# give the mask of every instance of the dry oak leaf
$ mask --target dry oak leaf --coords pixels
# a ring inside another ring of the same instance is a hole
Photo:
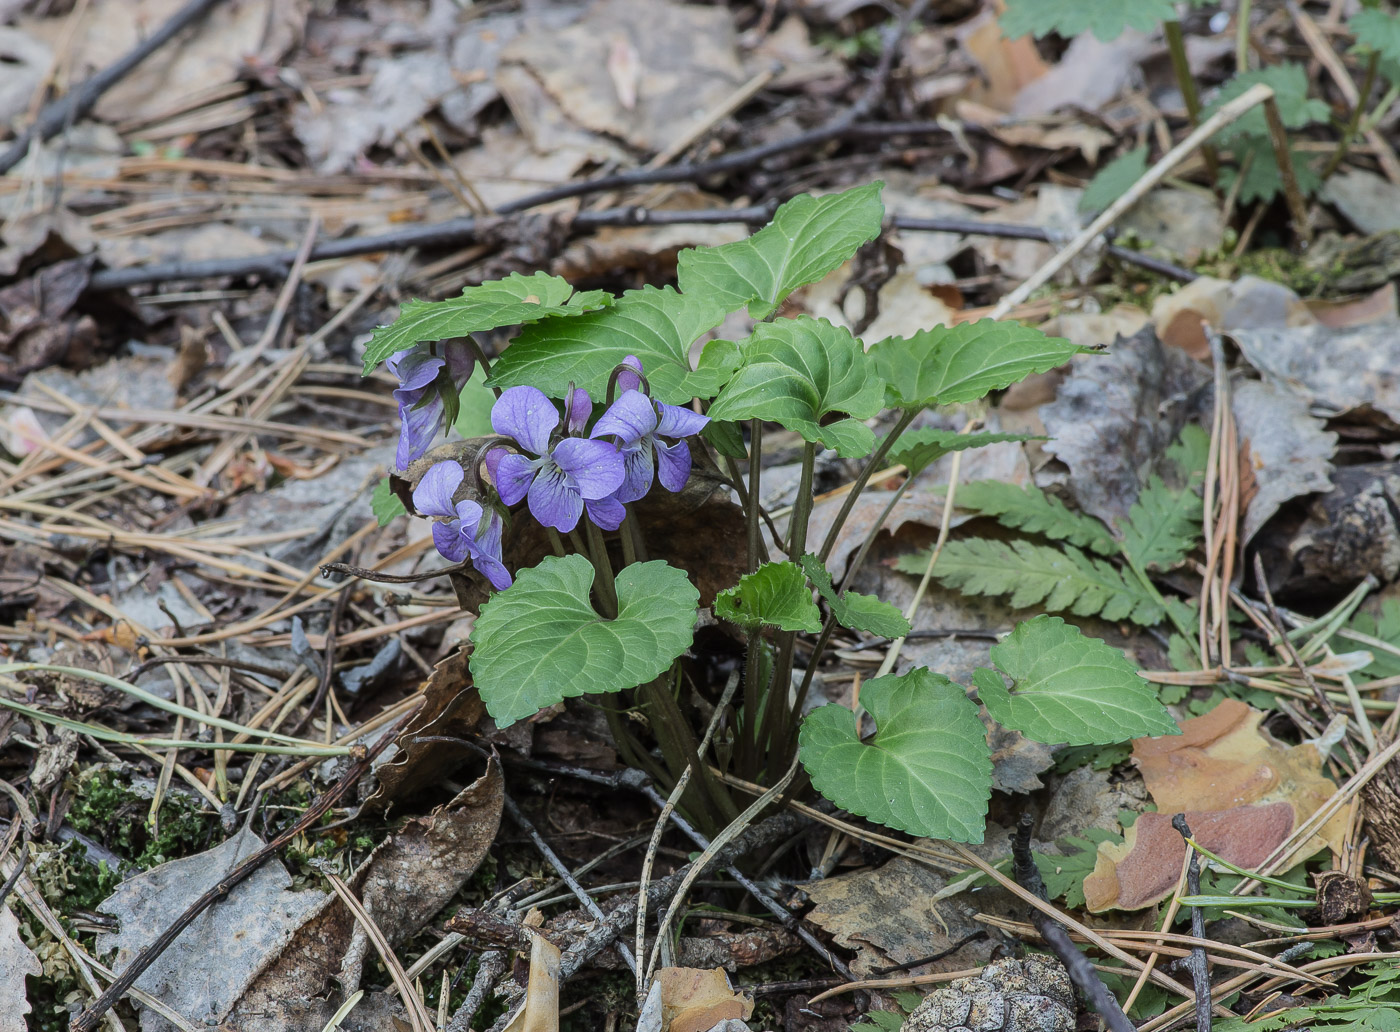
[[[1084,881],[1086,904],[1092,913],[1113,909],[1133,910],[1152,905],[1169,895],[1178,880],[1186,844],[1170,825],[1171,815],[1184,813],[1194,836],[1207,849],[1248,870],[1259,865],[1338,790],[1321,772],[1324,755],[1312,741],[1291,746],[1279,742],[1260,726],[1265,714],[1237,700],[1226,700],[1207,714],[1181,723],[1181,735],[1136,739],[1132,754],[1159,812],[1143,814],[1121,842],[1100,844],[1096,868]],[[1345,829],[1345,814],[1338,814],[1286,858],[1283,871],[1325,846],[1339,852]]]

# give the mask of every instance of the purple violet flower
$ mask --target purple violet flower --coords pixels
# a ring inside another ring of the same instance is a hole
[[[614,496],[620,502],[636,501],[646,495],[656,475],[667,490],[678,493],[684,486],[691,471],[691,457],[688,446],[683,440],[666,441],[661,438],[682,438],[700,432],[710,419],[685,408],[657,402],[636,390],[628,390],[621,395],[595,425],[592,436],[614,435],[618,438],[625,467],[625,480]],[[653,467],[653,451],[656,456],[656,474]]]
[[[513,438],[525,455],[493,448],[486,460],[503,502],[512,506],[527,497],[530,512],[542,524],[566,533],[575,529],[587,505],[591,520],[603,529],[616,530],[626,511],[611,497],[624,480],[623,460],[618,448],[607,442],[567,436],[550,448],[550,438],[561,419],[554,403],[535,387],[519,386],[504,390],[492,409],[492,425],[497,433]]]
[[[630,390],[639,390],[641,385],[641,379],[640,375],[643,371],[642,363],[636,356],[627,355],[620,364],[634,370],[635,373],[624,370],[619,372],[615,381],[617,391],[625,393]]]
[[[453,562],[461,562],[469,557],[473,566],[500,591],[511,586],[512,578],[502,561],[502,540],[503,524],[499,513],[468,499],[453,503],[452,498],[466,475],[458,462],[448,460],[433,464],[421,478],[412,495],[415,508],[425,515],[443,517],[431,525],[434,542],[441,556]]]
[[[396,468],[401,471],[428,451],[445,421],[444,391],[457,395],[469,380],[474,367],[474,357],[468,344],[460,341],[449,341],[440,345],[442,355],[433,354],[426,343],[394,354],[385,362],[387,370],[401,382],[394,392],[399,408],[401,430],[396,455]]]

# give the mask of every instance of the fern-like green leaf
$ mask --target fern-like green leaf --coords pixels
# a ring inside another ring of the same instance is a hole
[[[1100,615],[1109,620],[1127,619],[1144,626],[1154,626],[1166,616],[1162,607],[1142,586],[1128,580],[1112,565],[1066,545],[1061,548],[1036,545],[1025,541],[1006,542],[980,539],[948,541],[934,569],[934,576],[945,585],[970,594],[1011,596],[1009,604],[1021,608],[1039,605],[1050,611],[1067,612],[1083,617]],[[921,573],[927,567],[928,551],[902,556],[895,565],[903,573]]]
[[[1140,569],[1154,568],[1164,570],[1178,566],[1196,545],[1202,534],[1203,505],[1201,497],[1190,487],[1172,491],[1159,476],[1153,475],[1131,508],[1121,529],[1125,550]]]
[[[1223,105],[1240,96],[1256,84],[1265,83],[1275,91],[1275,100],[1280,117],[1287,129],[1295,130],[1311,124],[1327,120],[1330,112],[1325,102],[1310,96],[1310,83],[1306,68],[1300,64],[1286,62],[1238,74],[1223,85],[1202,113],[1202,120],[1212,115]],[[1218,141],[1227,142],[1243,138],[1268,141],[1269,131],[1266,117],[1261,106],[1253,109],[1216,134]]]
[[[1060,500],[1049,495],[1033,485],[1023,487],[996,481],[975,481],[958,487],[955,497],[956,506],[995,518],[1003,525],[1089,549],[1102,555],[1118,554],[1118,545],[1105,526],[1096,518],[1069,510]]]

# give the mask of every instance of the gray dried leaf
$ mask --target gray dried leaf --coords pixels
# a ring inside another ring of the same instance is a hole
[[[1317,325],[1276,329],[1236,330],[1231,334],[1246,358],[1266,379],[1287,385],[1303,394],[1319,414],[1338,415],[1364,408],[1373,409],[1400,423],[1400,329],[1394,321],[1337,329]]]
[[[195,1023],[216,1024],[223,1020],[267,961],[278,954],[305,919],[326,897],[319,891],[291,892],[291,877],[280,863],[266,863],[193,921],[138,979],[136,985]],[[169,862],[127,879],[102,905],[101,910],[118,918],[119,932],[98,935],[98,951],[117,950],[116,970],[121,970],[171,923],[172,919],[221,880],[232,869],[264,844],[246,827],[224,843],[203,854]],[[142,1032],[168,1032],[175,1027],[151,1010],[141,1013]]]
[[[1331,490],[1332,459],[1339,436],[1324,429],[1323,421],[1310,415],[1305,399],[1279,383],[1249,381],[1236,386],[1231,399],[1242,448],[1242,462],[1248,462],[1247,477],[1251,475],[1257,488],[1248,503],[1244,518],[1242,543],[1248,543],[1259,529],[1286,502],[1303,495]]]
[[[1039,409],[1046,429],[1053,439],[1043,447],[1069,467],[1067,487],[1080,509],[1112,524],[1125,519],[1142,486],[1179,433],[1195,405],[1195,393],[1209,381],[1205,370],[1179,350],[1166,348],[1149,327],[1129,337],[1117,340],[1105,355],[1078,355],[1054,402]]]

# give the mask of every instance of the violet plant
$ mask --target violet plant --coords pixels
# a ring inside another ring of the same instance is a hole
[[[875,729],[867,735],[857,712],[836,702],[808,708],[814,674],[839,627],[894,639],[910,632],[907,617],[887,602],[848,589],[878,527],[844,571],[829,563],[842,526],[875,470],[900,463],[911,478],[944,454],[1019,436],[910,429],[919,413],[936,406],[970,403],[1066,361],[1082,348],[1009,321],[942,326],[865,345],[843,328],[806,316],[774,318],[789,293],[834,271],[880,232],[883,210],[878,182],[824,197],[798,196],[779,208],[771,224],[744,241],[680,253],[677,287],[576,294],[565,280],[539,272],[485,283],[444,302],[411,301],[366,347],[365,372],[384,362],[396,376],[403,427],[395,476],[375,493],[381,522],[411,500],[457,579],[472,568],[493,591],[477,613],[468,660],[474,686],[499,727],[530,717],[568,697],[587,696],[604,710],[621,756],[666,786],[692,774],[680,805],[712,831],[741,810],[711,768],[772,785],[800,758],[812,786],[846,810],[919,836],[979,841],[991,790],[991,761],[978,701],[997,721],[1037,740],[1081,746],[1177,731],[1157,696],[1120,652],[1056,618],[1041,615],[1016,626],[966,688],[934,670],[918,668],[866,681],[859,700]],[[715,621],[732,629],[725,646],[699,642],[700,580],[667,554],[668,495],[703,515],[732,496],[742,505],[744,573],[706,601]],[[764,427],[776,423],[802,440],[800,484],[784,530],[761,510]],[[861,466],[823,540],[808,544],[817,456],[822,448]],[[431,438],[456,419],[457,396],[476,362],[489,371],[491,436],[431,449]],[[732,677],[742,686],[703,756],[699,731]],[[758,322],[743,340],[702,340],[741,308]],[[530,566],[513,547],[536,524],[554,552]],[[471,334],[518,327],[508,347],[490,364]],[[798,638],[813,639],[798,671]],[[871,425],[885,411],[886,434],[878,438]]]

